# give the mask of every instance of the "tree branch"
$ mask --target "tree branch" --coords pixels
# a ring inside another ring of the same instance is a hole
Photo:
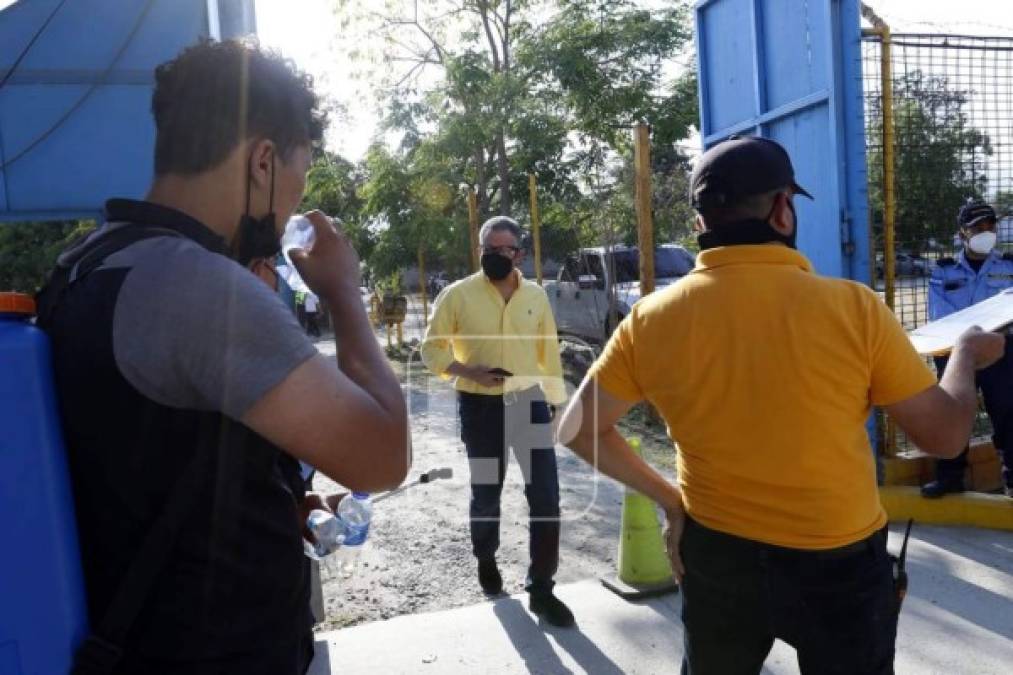
[[[442,44],[434,37],[430,30],[426,29],[418,20],[417,15],[415,19],[394,18],[373,12],[371,15],[380,20],[385,28],[411,27],[415,29],[425,37],[429,42],[432,48],[436,53],[440,64],[445,63],[445,57],[446,51]]]
[[[395,90],[399,89],[403,84],[414,76],[416,72],[422,70],[427,65],[441,65],[440,63],[432,60],[423,59],[417,61],[413,67],[392,87]]]
[[[512,0],[506,0],[505,10],[503,20],[503,66],[504,72],[509,72],[510,68],[510,29],[513,9],[512,4]]]
[[[501,63],[498,49],[490,25],[487,0],[481,0],[477,5],[487,39],[489,44],[495,73],[501,72]]]

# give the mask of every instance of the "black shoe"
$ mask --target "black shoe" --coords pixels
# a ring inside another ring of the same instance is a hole
[[[572,627],[575,622],[574,616],[567,606],[550,592],[532,593],[529,600],[529,608],[531,612],[545,619],[547,623],[559,627]]]
[[[503,582],[502,577],[498,569],[494,557],[487,559],[479,559],[478,564],[478,575],[480,584],[484,592],[489,595],[497,595],[501,593],[503,589]]]
[[[921,486],[921,495],[926,498],[940,498],[947,494],[959,493],[964,492],[964,486],[962,480],[936,480]]]

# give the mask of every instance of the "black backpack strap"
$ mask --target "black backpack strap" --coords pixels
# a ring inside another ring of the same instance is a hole
[[[179,232],[166,228],[131,223],[117,226],[109,232],[103,235],[72,264],[56,266],[46,284],[36,295],[38,324],[44,328],[50,326],[57,307],[70,286],[87,275],[102,264],[108,256],[141,240],[163,236],[182,236]]]
[[[169,494],[168,500],[158,518],[148,532],[118,587],[97,628],[93,627],[91,632],[76,652],[71,675],[109,675],[123,657],[123,645],[154,584],[170,554],[182,525],[192,509],[204,476],[208,471],[212,453],[197,450]]]

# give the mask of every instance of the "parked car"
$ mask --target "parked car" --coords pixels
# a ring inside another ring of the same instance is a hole
[[[895,272],[896,276],[912,276],[923,277],[928,275],[932,265],[931,261],[917,254],[912,254],[904,252],[898,252],[895,256]],[[878,254],[876,261],[876,274],[878,278],[884,278],[885,273],[882,254]]]
[[[610,249],[602,247],[585,248],[568,257],[560,269],[556,280],[545,283],[546,290],[560,334],[576,336],[591,342],[604,343],[614,328],[641,296],[640,285],[640,253],[637,247],[617,246]],[[670,285],[691,271],[695,264],[695,256],[683,247],[673,244],[662,244],[655,249],[655,288],[661,288]]]
[[[438,272],[428,276],[427,285],[427,294],[432,298],[439,294],[450,282],[445,272]]]

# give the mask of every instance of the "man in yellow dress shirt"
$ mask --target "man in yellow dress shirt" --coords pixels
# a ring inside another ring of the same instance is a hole
[[[458,395],[462,434],[471,470],[470,528],[480,585],[489,596],[501,593],[503,583],[494,558],[499,544],[500,499],[507,462],[506,448],[512,447],[524,477],[530,520],[530,563],[526,583],[531,610],[553,625],[570,626],[574,621],[572,613],[552,592],[559,555],[559,491],[553,435],[555,408],[566,400],[554,318],[544,290],[537,284],[524,279],[517,267],[524,255],[521,228],[513,219],[503,216],[490,218],[479,231],[482,270],[447,287],[437,298],[420,354],[429,369],[441,377],[454,380]]]

